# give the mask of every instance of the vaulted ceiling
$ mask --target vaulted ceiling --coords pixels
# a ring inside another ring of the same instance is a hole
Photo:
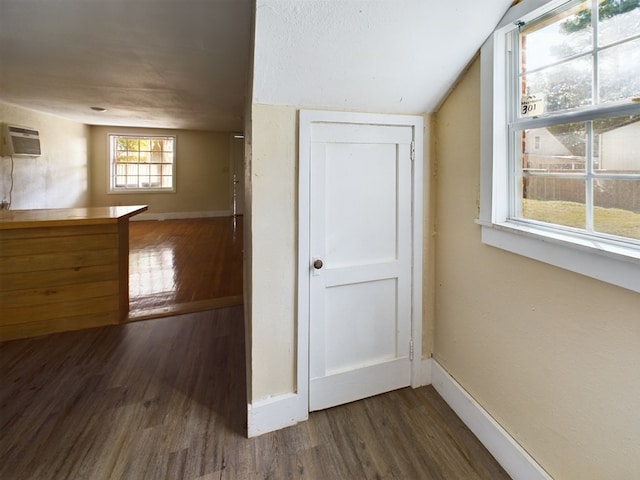
[[[396,113],[433,112],[508,7],[512,0],[438,2],[431,0],[0,0],[0,100],[88,124],[234,131],[242,129],[245,101]],[[253,99],[247,99],[251,70],[254,74]],[[256,10],[254,53],[252,14]],[[108,111],[97,114],[91,107],[104,107]]]

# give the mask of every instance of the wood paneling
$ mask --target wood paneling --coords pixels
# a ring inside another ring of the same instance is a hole
[[[4,212],[0,232],[0,341],[115,323],[127,318],[128,308],[128,217],[135,211],[143,211],[144,207],[129,207],[125,209],[83,209]],[[81,218],[82,211],[92,215],[88,218]],[[122,218],[112,217],[117,213],[124,214]]]
[[[0,230],[0,263],[1,269],[0,294],[0,339],[4,340],[96,325],[95,314],[104,322],[112,324],[119,321],[119,276],[118,223],[100,226],[101,233],[96,233],[92,226],[86,230],[81,226],[60,227],[37,233],[34,229],[12,230]],[[102,274],[103,278],[95,278],[98,271]],[[8,231],[11,238],[4,238]]]
[[[0,256],[0,274],[11,273],[34,272],[50,271],[55,269],[66,270],[72,269],[78,271],[91,266],[102,265],[112,265],[117,262],[119,252],[115,249],[86,251],[82,250],[73,250],[66,252],[58,252],[54,253],[42,252],[34,252],[29,255],[10,257],[4,257]]]
[[[0,339],[4,340],[126,321],[135,321],[242,304],[242,218],[230,217],[129,223],[127,217],[107,224],[100,224],[33,227],[35,223],[29,224],[28,228],[0,229]],[[133,294],[130,301],[127,286],[131,281]]]
[[[3,256],[10,257],[30,255],[36,252],[56,253],[72,251],[80,245],[83,251],[90,250],[109,250],[117,248],[118,244],[117,228],[114,225],[109,233],[94,235],[88,235],[83,232],[81,227],[75,228],[69,227],[70,232],[61,232],[64,236],[55,236],[44,238],[31,238],[27,236],[20,238],[8,239],[0,238],[0,250]],[[78,237],[82,237],[82,242],[78,243]]]
[[[246,414],[244,332],[241,306],[169,318],[117,325],[9,342],[0,345],[0,478],[15,480],[51,480],[74,479],[111,480],[188,480],[299,479],[322,480],[364,479],[505,480],[509,477],[431,387],[407,388],[311,414],[309,421],[252,439],[245,438]]]
[[[5,292],[0,292],[0,303],[4,309],[13,309],[18,310],[31,308],[36,305],[42,305],[46,306],[52,303],[61,303],[76,302],[80,299],[87,298],[92,299],[102,297],[112,297],[117,296],[119,289],[118,280],[108,280],[110,281],[87,282],[82,282],[74,284],[66,284],[55,287],[49,286],[41,288],[30,288]],[[10,323],[10,318],[1,318],[0,323],[6,324]]]
[[[52,288],[68,284],[68,273],[66,269],[50,269],[50,270],[13,273],[4,273],[0,278],[0,291],[5,292],[10,292],[16,290],[22,290],[30,288]],[[88,283],[93,282],[111,280],[118,280],[111,265],[115,262],[115,258],[111,258],[109,262],[85,267],[74,265],[70,265],[74,272],[74,277],[77,282],[84,282]],[[96,258],[93,259],[97,262],[101,261]]]

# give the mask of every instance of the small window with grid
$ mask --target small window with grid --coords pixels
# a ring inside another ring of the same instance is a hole
[[[175,192],[175,136],[150,136],[110,135],[110,151],[111,177],[110,192],[155,191]]]

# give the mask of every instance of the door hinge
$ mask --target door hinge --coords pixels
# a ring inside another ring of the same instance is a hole
[[[410,151],[411,161],[415,161],[415,142],[413,141],[411,142]]]
[[[414,357],[414,344],[413,339],[410,339],[409,348],[409,357],[410,361],[413,361]]]

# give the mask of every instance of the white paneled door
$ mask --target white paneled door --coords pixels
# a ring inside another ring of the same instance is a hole
[[[414,139],[414,126],[319,122],[311,124],[309,176],[309,411],[327,408],[409,385],[411,381],[412,263],[412,151]]]

